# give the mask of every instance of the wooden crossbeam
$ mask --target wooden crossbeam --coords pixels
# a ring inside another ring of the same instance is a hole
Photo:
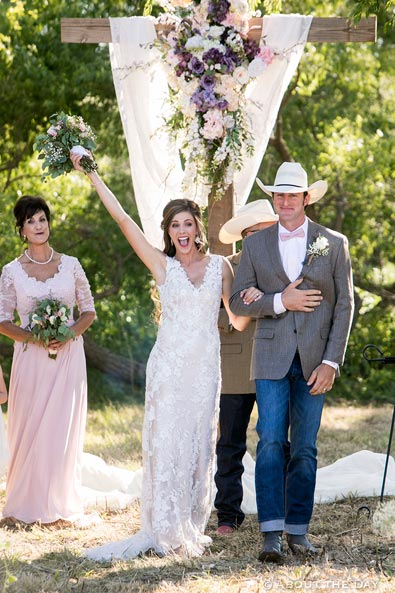
[[[360,20],[355,26],[349,19],[342,17],[313,17],[307,41],[315,43],[328,42],[338,42],[342,43],[353,42],[375,42],[377,37],[377,20],[375,15]],[[112,42],[111,35],[110,22],[108,18],[61,18],[61,41],[65,43],[108,43]],[[262,18],[252,18],[250,22],[249,38],[259,40],[261,33]],[[157,24],[156,27],[158,32],[164,31],[165,26]]]

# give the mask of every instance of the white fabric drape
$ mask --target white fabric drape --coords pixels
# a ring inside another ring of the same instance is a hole
[[[144,232],[149,240],[158,247],[162,247],[162,235],[159,228],[164,205],[170,200],[180,196],[182,175],[182,169],[176,145],[163,128],[163,115],[167,112],[166,99],[168,95],[167,81],[155,48],[149,46],[156,38],[154,22],[150,17],[110,18],[112,38],[110,46],[110,56],[115,89],[128,148],[135,197]],[[235,205],[240,206],[246,202],[269,140],[283,95],[298,65],[313,17],[297,15],[271,15],[264,17],[262,39],[278,54],[259,79],[252,82],[247,94],[248,110],[255,142],[255,152],[253,157],[244,157],[242,170],[236,174],[234,182],[235,192]]]
[[[135,198],[143,229],[149,241],[157,247],[162,248],[162,233],[160,229],[163,208],[170,199],[180,197],[180,181],[182,177],[181,163],[174,143],[166,132],[162,129],[168,94],[166,76],[157,59],[157,51],[149,45],[157,38],[153,20],[147,17],[110,18],[112,41],[110,45],[110,55],[114,84],[129,155]]]
[[[243,168],[235,173],[234,182],[235,201],[236,209],[246,203],[257,174],[274,126],[283,96],[296,70],[303,53],[304,48],[311,25],[312,16],[292,15],[270,15],[263,18],[261,45],[264,43],[275,51],[276,57],[270,66],[265,70],[263,74],[252,82],[247,89],[247,112],[250,119],[254,138],[254,153],[252,157],[243,156]]]

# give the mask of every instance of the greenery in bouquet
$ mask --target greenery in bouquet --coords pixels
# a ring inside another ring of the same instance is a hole
[[[53,114],[49,119],[50,126],[45,134],[41,134],[36,137],[35,148],[39,153],[38,158],[43,160],[42,168],[45,172],[43,178],[49,177],[54,178],[74,170],[70,157],[70,150],[73,149],[83,155],[81,159],[80,163],[86,172],[90,172],[97,169],[97,164],[94,159],[89,156],[86,151],[92,153],[96,148],[95,135],[91,127],[85,123],[81,116],[73,115],[68,115],[63,112]]]
[[[253,154],[253,141],[245,104],[245,90],[250,81],[263,73],[274,58],[274,51],[268,46],[262,46],[247,37],[250,15],[247,0],[162,0],[162,5],[168,14],[159,17],[158,21],[172,25],[170,31],[160,36],[159,45],[167,70],[171,108],[166,124],[175,137],[185,163],[184,190],[190,194],[193,185],[199,184],[207,189],[207,193],[213,188],[216,197],[220,198],[228,186],[232,183],[235,171],[242,168],[242,148],[247,155]]]
[[[59,300],[48,298],[38,302],[36,308],[30,313],[28,329],[30,330],[33,341],[42,345],[48,349],[48,356],[53,359],[56,359],[56,352],[51,352],[49,345],[50,341],[54,339],[64,342],[75,337],[75,333],[68,327],[67,323],[70,318],[70,309],[59,301]]]

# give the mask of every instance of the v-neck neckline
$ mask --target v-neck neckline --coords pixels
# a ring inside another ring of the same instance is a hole
[[[199,290],[205,283],[208,270],[212,260],[212,256],[208,257],[208,261],[205,267],[201,282],[198,287],[193,283],[184,267],[180,261],[178,259],[174,258],[178,263],[180,268],[181,268],[184,273],[186,278],[189,283],[195,290]]]

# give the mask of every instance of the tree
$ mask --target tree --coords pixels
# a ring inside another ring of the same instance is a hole
[[[87,16],[101,17],[142,14],[144,3],[128,4],[115,0],[78,0],[70,4],[63,0],[14,0],[0,3],[0,206],[0,245],[3,264],[21,253],[20,242],[12,227],[12,208],[17,196],[26,193],[42,194],[49,199],[54,216],[53,241],[57,248],[80,258],[86,270],[96,297],[98,319],[88,334],[88,340],[118,356],[123,370],[134,360],[137,383],[156,332],[152,319],[151,278],[103,208],[85,179],[75,174],[43,184],[33,145],[36,134],[45,130],[48,117],[58,110],[81,114],[97,131],[99,169],[128,211],[137,217],[125,145],[112,80],[107,46],[62,44],[60,40],[60,17]],[[387,0],[379,10],[379,39],[377,44],[307,44],[300,66],[284,100],[259,176],[266,182],[273,180],[278,165],[289,158],[303,163],[312,181],[322,177],[329,181],[329,194],[310,213],[315,219],[349,236],[353,264],[358,308],[342,380],[336,388],[336,394],[369,399],[375,397],[392,398],[393,370],[374,371],[361,360],[361,349],[367,342],[375,342],[388,354],[393,354],[395,323],[394,315],[395,253],[392,228],[395,219],[393,201],[395,171],[394,114],[393,106],[395,101],[394,30],[391,26],[391,3]],[[359,7],[366,11],[375,3],[365,0],[345,4],[339,1],[296,0],[276,7],[283,12],[311,13],[317,16],[350,15]],[[263,197],[256,186],[252,198]],[[2,340],[0,352],[7,351],[7,342]],[[97,347],[96,361],[104,351]]]

